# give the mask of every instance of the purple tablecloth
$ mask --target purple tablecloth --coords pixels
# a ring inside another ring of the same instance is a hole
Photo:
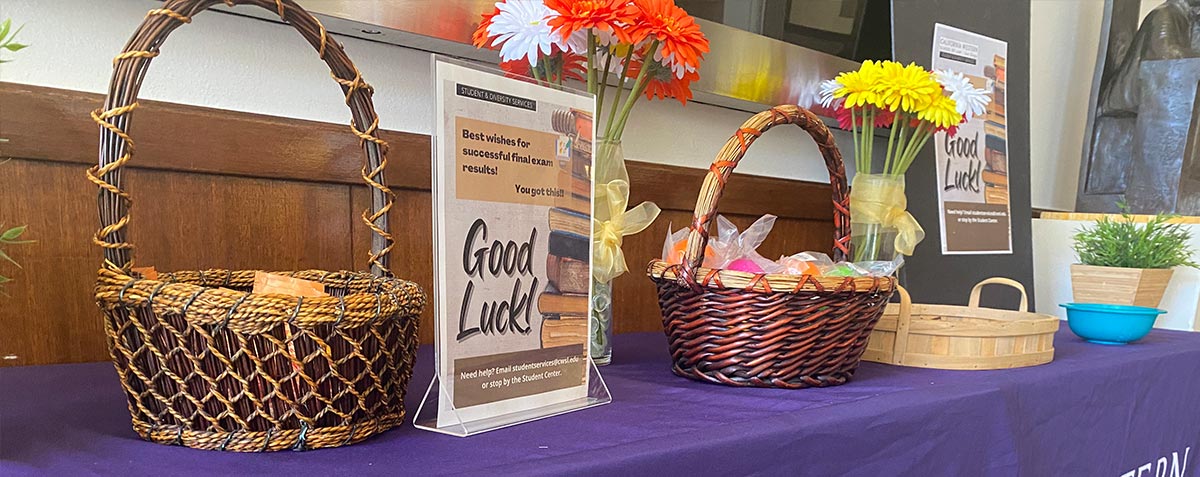
[[[803,390],[738,389],[689,381],[670,374],[664,337],[655,333],[617,336],[614,365],[600,368],[615,400],[608,405],[462,439],[418,430],[409,423],[359,444],[338,449],[262,454],[222,453],[144,443],[131,430],[126,404],[111,363],[97,363],[0,369],[0,475],[227,475],[522,474],[740,475],[749,473],[799,475],[1028,475],[1167,476],[1197,474],[1200,446],[1200,334],[1156,331],[1139,343],[1119,348],[1084,343],[1065,330],[1056,337],[1057,358],[1049,365],[1014,370],[971,372],[939,371],[864,363],[851,383],[839,387]],[[424,347],[409,394],[409,412],[414,412],[432,372],[431,348]]]

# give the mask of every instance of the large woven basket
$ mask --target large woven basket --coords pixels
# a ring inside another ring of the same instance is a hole
[[[362,177],[372,188],[372,208],[362,218],[374,232],[369,260],[371,273],[307,271],[281,273],[324,283],[329,296],[304,298],[278,294],[252,294],[255,271],[210,270],[161,274],[156,280],[132,271],[132,245],[126,241],[131,201],[122,181],[122,168],[130,160],[135,147],[127,132],[143,75],[168,34],[220,0],[171,0],[151,11],[117,58],[104,108],[92,114],[100,129],[99,164],[88,171],[88,178],[98,185],[101,228],[93,240],[105,250],[105,262],[99,274],[95,297],[105,316],[105,327],[114,364],[127,395],[134,430],[145,440],[197,448],[236,451],[302,450],[354,443],[402,423],[405,413],[403,402],[416,351],[418,318],[426,298],[413,282],[393,278],[387,268],[391,245],[387,216],[394,199],[383,178],[387,144],[375,136],[378,122],[371,100],[371,90],[339,45],[316,19],[289,0],[228,0],[223,3],[256,5],[276,12],[315,48],[343,89],[353,117],[352,131],[361,138],[367,160]]]
[[[751,273],[702,267],[703,253],[709,238],[708,228],[728,178],[751,144],[765,131],[779,124],[797,124],[816,141],[829,172],[833,194],[834,224],[834,260],[844,260],[850,249],[849,195],[841,156],[827,127],[811,112],[796,106],[778,106],[750,118],[721,149],[711,167],[699,195],[682,264],[652,260],[647,273],[656,284],[675,374],[697,380],[736,386],[795,388],[832,386],[845,383],[857,368],[871,332],[896,287],[894,278],[843,278]]]

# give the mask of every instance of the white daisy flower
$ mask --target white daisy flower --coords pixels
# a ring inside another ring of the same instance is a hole
[[[682,79],[686,73],[692,73],[696,71],[695,67],[687,65],[681,62],[675,62],[674,53],[664,58],[660,50],[655,51],[654,59],[670,69],[677,79]]]
[[[596,54],[596,67],[597,71],[603,72],[605,63],[608,64],[610,73],[619,75],[622,69],[622,64],[624,60],[623,49],[611,55],[611,61],[609,61],[610,53],[609,55],[610,47],[602,47],[597,49]]]
[[[497,37],[492,41],[492,47],[500,45],[500,55],[503,61],[511,61],[526,58],[532,66],[537,66],[539,53],[549,55],[552,51],[552,46],[555,42],[548,20],[557,14],[540,0],[510,0],[507,2],[495,4],[499,11],[488,28],[489,35]]]
[[[586,55],[587,49],[587,34],[585,30],[578,30],[569,37],[564,40],[560,38],[560,35],[555,34],[553,40],[562,50],[581,55]]]
[[[819,100],[821,105],[827,108],[831,106],[835,100],[834,93],[842,87],[840,83],[833,79],[827,79],[829,80],[822,81],[819,86]]]
[[[986,106],[991,102],[990,91],[975,88],[968,79],[962,73],[945,70],[937,70],[934,77],[945,89],[956,103],[956,110],[968,120],[973,117],[983,115],[986,111]]]

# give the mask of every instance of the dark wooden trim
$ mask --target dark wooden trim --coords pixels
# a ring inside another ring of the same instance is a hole
[[[155,101],[142,100],[129,129],[138,149],[131,164],[134,168],[332,183],[361,184],[362,149],[348,126]],[[68,90],[0,82],[0,99],[6,119],[0,127],[0,156],[90,165],[96,162],[98,130],[88,114],[102,104],[104,95]],[[812,204],[831,204],[829,185],[825,184],[741,174],[734,174],[719,206],[722,213],[759,215],[770,212],[781,217],[812,220],[832,220],[832,206],[814,208]],[[628,161],[634,203],[650,200],[665,209],[692,210],[713,151],[698,151],[696,168]],[[430,161],[400,159],[430,157],[431,143],[428,135],[384,130],[381,134],[391,145],[390,163],[385,175],[392,187],[428,191],[430,187]],[[286,162],[258,158],[287,158]],[[307,132],[300,137],[294,133],[299,130]]]
[[[140,264],[167,270],[225,268],[289,270],[312,268],[330,270],[362,268],[370,241],[357,216],[370,200],[360,178],[362,150],[347,126],[143,100],[130,129],[139,149],[126,179],[134,200],[130,237]],[[37,242],[11,252],[26,267],[20,271],[0,263],[0,270],[14,272],[0,306],[0,355],[17,357],[0,361],[0,366],[107,360],[102,324],[91,293],[100,251],[89,241],[96,229],[96,188],[85,180],[83,170],[96,160],[98,130],[87,114],[102,103],[101,95],[0,82],[0,101],[5,119],[0,125],[0,158],[17,158],[0,169],[0,190],[21,190],[20,198],[0,204],[0,222],[29,225],[28,237]],[[713,151],[695,151],[697,169],[630,161],[634,203],[650,199],[665,210],[645,232],[625,238],[624,249],[630,272],[615,281],[616,332],[661,331],[656,291],[644,274],[645,263],[660,255],[668,229],[686,227]],[[720,204],[720,212],[742,228],[767,212],[781,217],[759,251],[770,258],[803,250],[828,250],[833,233],[830,188],[825,184],[735,174]],[[382,136],[392,143],[388,181],[397,191],[397,206],[391,210],[391,221],[397,241],[392,270],[431,291],[433,279],[429,136],[383,130]],[[428,307],[422,317],[422,342],[432,341],[433,311]]]

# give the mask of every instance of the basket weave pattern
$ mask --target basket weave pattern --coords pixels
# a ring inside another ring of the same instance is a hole
[[[341,85],[353,117],[352,132],[361,138],[366,160],[362,178],[371,187],[372,205],[362,218],[374,233],[368,261],[372,273],[309,271],[275,273],[321,282],[330,296],[312,297],[252,293],[255,271],[210,270],[161,274],[149,280],[132,271],[134,246],[126,241],[132,198],[124,188],[121,170],[133,157],[134,141],[126,134],[145,72],[168,33],[221,0],[171,0],[151,11],[117,58],[105,106],[91,115],[100,128],[100,162],[88,171],[88,178],[99,187],[100,229],[93,240],[106,252],[95,290],[116,370],[127,395],[134,430],[148,441],[206,449],[237,451],[300,450],[347,445],[402,423],[405,413],[403,402],[416,351],[418,318],[426,299],[417,284],[393,277],[387,267],[393,242],[386,219],[394,197],[383,181],[387,144],[375,135],[379,123],[371,101],[372,90],[338,44],[316,19],[289,0],[223,0],[227,5],[246,4],[270,9],[301,33],[330,68],[334,80]]]
[[[648,275],[656,284],[675,374],[693,379],[735,386],[795,388],[831,386],[845,383],[856,370],[872,330],[896,287],[894,277],[842,278],[753,273],[702,268],[703,252],[709,239],[708,228],[728,178],[751,144],[765,131],[779,124],[797,124],[816,141],[830,174],[834,209],[834,260],[844,260],[850,249],[849,195],[841,156],[827,127],[809,111],[795,106],[780,106],[758,114],[746,122],[725,145],[713,163],[700,192],[683,262],[675,265],[657,259],[649,264]]]

